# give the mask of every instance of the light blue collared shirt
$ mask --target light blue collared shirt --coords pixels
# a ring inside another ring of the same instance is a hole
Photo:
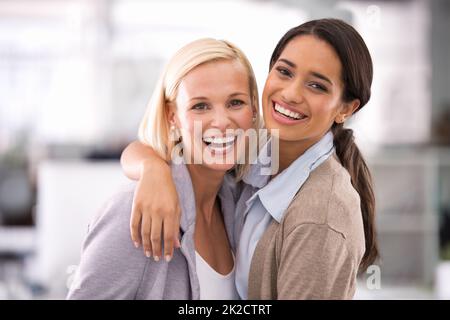
[[[301,156],[297,159],[287,168],[270,181],[270,175],[261,175],[261,169],[266,166],[259,162],[251,167],[250,172],[242,179],[246,184],[243,189],[241,196],[237,204],[237,222],[236,229],[242,232],[237,231],[238,246],[236,257],[236,286],[241,299],[248,299],[248,281],[252,256],[259,240],[273,219],[280,223],[288,207],[299,190],[309,176],[311,172],[331,156],[334,151],[333,134],[329,131],[317,143],[312,146]],[[271,140],[261,150],[259,157],[270,155]]]

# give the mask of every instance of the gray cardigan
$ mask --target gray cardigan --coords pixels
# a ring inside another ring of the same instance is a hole
[[[151,258],[145,257],[142,248],[136,249],[131,241],[129,228],[133,196],[136,184],[131,184],[111,198],[100,211],[89,227],[88,233],[83,246],[80,264],[66,299],[199,299],[200,295],[199,283],[196,271],[194,237],[196,210],[194,193],[189,173],[185,164],[172,165],[172,174],[180,200],[182,214],[180,225],[182,237],[180,249],[175,249],[172,261],[168,263],[163,260],[156,262]],[[219,194],[226,229],[232,250],[235,251],[235,243],[233,234],[235,209],[236,186],[231,176],[226,175]]]

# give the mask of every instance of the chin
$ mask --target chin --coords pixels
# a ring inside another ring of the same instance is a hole
[[[204,164],[202,165],[210,170],[211,170],[219,172],[224,172],[224,173],[228,171],[234,167],[234,165],[226,164]]]
[[[212,170],[219,171],[227,171],[231,169],[236,165],[238,156],[237,149],[234,145],[226,150],[219,150],[215,148],[213,149],[205,145],[202,151],[203,156],[202,160],[202,165]]]
[[[207,151],[203,154],[207,156],[203,158],[203,165],[212,170],[217,171],[227,171],[233,168],[235,165],[237,161],[237,157],[234,149],[230,153],[226,154],[211,154],[211,153]]]

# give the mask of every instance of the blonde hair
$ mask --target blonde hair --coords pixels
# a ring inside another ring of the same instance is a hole
[[[242,64],[245,68],[248,74],[249,86],[252,106],[256,113],[256,119],[254,122],[254,129],[260,129],[260,121],[257,85],[254,73],[250,63],[244,53],[238,48],[228,41],[209,38],[205,38],[191,42],[183,47],[170,59],[157,83],[152,96],[149,102],[144,116],[140,124],[138,137],[141,142],[151,147],[166,161],[170,161],[173,148],[175,147],[177,141],[173,141],[169,138],[170,130],[170,125],[168,119],[168,104],[175,101],[180,83],[185,76],[193,69],[203,64],[210,62],[224,60],[235,60]],[[234,169],[238,179],[242,178],[248,167],[248,163],[236,165]]]

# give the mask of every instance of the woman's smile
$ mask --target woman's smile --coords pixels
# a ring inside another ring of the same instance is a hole
[[[302,112],[296,108],[284,103],[272,100],[272,116],[274,120],[284,125],[296,125],[307,121],[308,117],[304,112]]]
[[[211,136],[207,137],[203,136],[203,142],[206,146],[206,150],[208,150],[211,154],[212,155],[225,155],[229,153],[234,150],[236,139],[237,141],[237,136],[235,135],[227,135],[229,136],[219,137],[215,137]]]

